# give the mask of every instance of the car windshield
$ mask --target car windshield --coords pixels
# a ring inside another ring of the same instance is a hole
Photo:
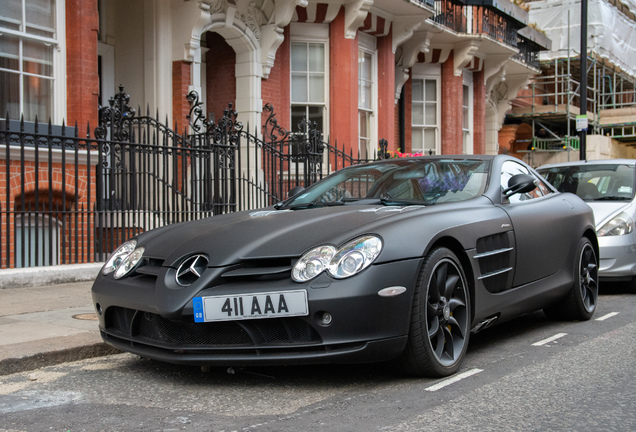
[[[277,208],[296,209],[356,203],[394,205],[426,205],[454,201],[463,201],[482,194],[487,186],[489,162],[481,160],[431,159],[397,159],[390,162],[381,162],[355,166],[343,169],[322,180],[295,197],[280,204]]]
[[[538,169],[539,173],[556,188],[560,191],[574,193],[586,201],[604,201],[622,200],[626,201],[634,199],[635,171],[634,165],[620,164],[587,164],[585,165],[571,165],[556,167],[549,167]]]

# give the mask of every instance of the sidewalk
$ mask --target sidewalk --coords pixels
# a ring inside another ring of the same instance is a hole
[[[118,351],[102,342],[100,335],[90,292],[93,280],[77,281],[78,270],[69,268],[67,277],[61,277],[59,271],[55,271],[55,277],[47,280],[41,278],[46,271],[38,271],[38,277],[33,278],[40,286],[21,286],[14,288],[6,288],[10,285],[0,283],[3,287],[0,291],[0,376],[30,370],[54,364],[114,353]],[[6,281],[9,276],[1,270],[0,279]],[[22,270],[23,279],[28,276],[28,270]],[[74,281],[69,283],[58,283],[65,280]],[[97,274],[99,267],[92,273]]]

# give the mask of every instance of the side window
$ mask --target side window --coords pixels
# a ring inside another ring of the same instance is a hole
[[[507,161],[502,165],[501,182],[501,189],[502,191],[508,187],[508,182],[513,175],[522,174],[530,175],[536,179],[537,188],[527,193],[514,195],[509,198],[509,203],[515,203],[541,197],[550,194],[551,192],[542,179],[530,172],[522,165],[513,161]]]

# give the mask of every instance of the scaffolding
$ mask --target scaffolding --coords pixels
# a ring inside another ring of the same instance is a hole
[[[595,36],[588,40],[587,76],[586,85],[587,106],[583,112],[580,105],[581,83],[581,55],[572,49],[571,41],[579,38],[580,23],[571,23],[571,15],[576,17],[578,7],[576,2],[534,0],[531,4],[531,17],[542,23],[542,27],[553,42],[552,50],[542,54],[541,74],[533,79],[518,95],[506,117],[506,124],[530,124],[532,133],[518,138],[514,145],[517,152],[550,152],[579,150],[579,133],[576,128],[577,117],[583,114],[587,117],[588,125],[587,133],[607,136],[625,145],[636,146],[636,63],[630,53],[636,31],[636,2],[630,2],[630,7],[608,0],[591,0],[593,22],[587,24],[597,29]],[[597,34],[599,29],[611,28],[621,34],[621,38],[615,38],[615,32]]]
[[[530,138],[516,141],[517,152],[540,151],[570,151],[579,149],[579,137],[576,128],[576,118],[581,115],[580,98],[580,78],[580,58],[552,60],[541,64],[542,74],[533,79],[528,85],[528,89],[521,92],[512,104],[512,109],[507,115],[507,123],[525,122],[531,124],[533,133]],[[636,80],[619,69],[603,60],[590,56],[587,62],[587,104],[588,134],[601,134],[631,145],[636,145]]]

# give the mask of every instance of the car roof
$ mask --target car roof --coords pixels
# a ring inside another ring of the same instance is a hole
[[[537,170],[546,168],[561,167],[575,166],[592,165],[610,165],[614,164],[619,165],[636,165],[636,159],[605,159],[603,160],[596,160],[574,161],[560,163],[546,164],[541,166],[537,168]]]

